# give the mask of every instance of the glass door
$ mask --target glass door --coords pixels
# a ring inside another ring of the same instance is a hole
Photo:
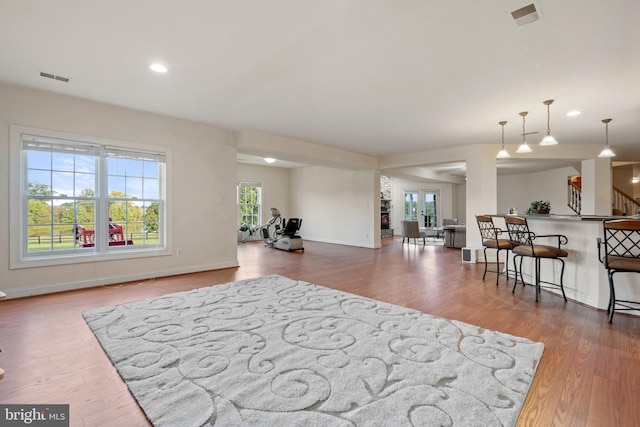
[[[422,191],[423,197],[423,205],[424,227],[429,228],[438,227],[437,200],[438,196],[436,192],[430,191]]]
[[[416,220],[420,221],[420,215],[424,219],[420,225],[421,227],[430,228],[438,227],[439,219],[439,200],[440,194],[439,190],[405,190],[404,194],[405,196],[405,211],[404,220]]]
[[[419,195],[417,191],[405,191],[405,203],[404,201],[405,209],[405,220],[418,220],[418,216],[419,208],[418,204],[420,199],[419,200]]]

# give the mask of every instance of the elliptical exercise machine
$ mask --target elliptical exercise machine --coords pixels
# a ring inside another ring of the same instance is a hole
[[[260,229],[261,235],[265,243],[265,247],[274,248],[289,251],[295,251],[297,250],[304,251],[302,238],[297,233],[301,226],[302,219],[298,218],[290,218],[287,222],[276,208],[271,208],[272,218],[264,225]],[[272,232],[269,230],[273,226]]]

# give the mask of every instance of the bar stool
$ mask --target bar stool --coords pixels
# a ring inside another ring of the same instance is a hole
[[[503,230],[495,227],[491,216],[485,215],[476,215],[476,218],[480,232],[484,249],[484,259],[485,267],[483,277],[483,281],[486,275],[488,266],[487,257],[487,249],[496,249],[496,269],[490,272],[496,272],[496,287],[498,284],[500,275],[505,274],[507,278],[507,285],[509,280],[508,269],[508,251],[512,249],[513,245],[509,239],[501,239],[497,237],[502,234]],[[499,271],[499,254],[501,250],[505,250],[507,253],[505,259],[505,273]],[[517,280],[517,270],[516,272],[516,282]]]
[[[516,258],[520,256],[520,276],[522,284],[525,285],[522,273],[522,263],[523,257],[529,257],[535,259],[535,273],[536,301],[538,301],[541,288],[560,288],[565,302],[567,299],[564,291],[563,280],[563,276],[565,265],[562,259],[568,256],[568,252],[560,247],[566,245],[568,241],[567,237],[563,235],[537,235],[529,230],[528,224],[526,218],[506,216],[505,221],[510,239],[516,245],[512,250],[515,256],[514,261],[517,270]],[[540,259],[548,259],[561,261],[562,267],[560,275],[560,284],[540,280]],[[534,244],[535,240],[541,238],[551,238],[557,240],[557,245],[544,245]],[[516,271],[516,280],[512,292],[514,292],[518,281]],[[549,286],[542,286],[542,283]]]
[[[640,273],[640,220],[615,220],[603,221],[604,235],[604,241],[600,238],[597,239],[598,243],[598,253],[599,259],[607,270],[610,290],[610,297],[607,312],[609,316],[609,323],[612,323],[614,312],[617,305],[619,311],[626,310],[640,310],[640,301],[635,301],[616,299],[613,277],[614,273],[622,272],[631,273]],[[601,253],[601,247],[604,247],[604,254]]]

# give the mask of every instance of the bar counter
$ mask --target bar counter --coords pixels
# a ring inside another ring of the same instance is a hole
[[[565,260],[564,287],[567,298],[596,308],[607,310],[610,292],[607,272],[598,258],[597,237],[603,237],[603,221],[610,219],[640,219],[639,215],[620,217],[554,215],[525,215],[498,214],[493,215],[495,226],[505,231],[501,238],[508,238],[504,221],[505,216],[517,216],[527,218],[530,231],[538,235],[562,234],[568,238],[568,244],[561,247],[570,253]],[[626,299],[640,301],[640,273],[617,273],[615,277],[616,293],[618,299]],[[541,280],[559,283],[561,265],[558,261],[541,260]],[[523,261],[523,274],[526,283],[534,283],[534,262],[532,258],[525,257]],[[541,238],[536,240],[536,244],[554,245],[557,240]],[[560,290],[546,289],[562,298]],[[534,300],[534,288],[527,288]],[[640,311],[628,311],[629,314],[640,315]],[[510,254],[509,265],[514,265]],[[544,303],[544,295],[540,303]],[[603,313],[603,321],[607,320]],[[513,279],[509,278],[512,286]]]

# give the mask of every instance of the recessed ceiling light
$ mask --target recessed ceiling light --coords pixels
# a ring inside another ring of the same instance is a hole
[[[577,116],[581,114],[581,111],[575,110],[573,110],[566,113],[566,116],[571,117]]]
[[[264,161],[268,163],[273,163],[277,160],[274,158],[270,158],[266,157],[268,158],[264,158]]]
[[[156,72],[161,73],[165,73],[168,71],[167,67],[159,63],[155,63],[150,66],[150,69]]]

